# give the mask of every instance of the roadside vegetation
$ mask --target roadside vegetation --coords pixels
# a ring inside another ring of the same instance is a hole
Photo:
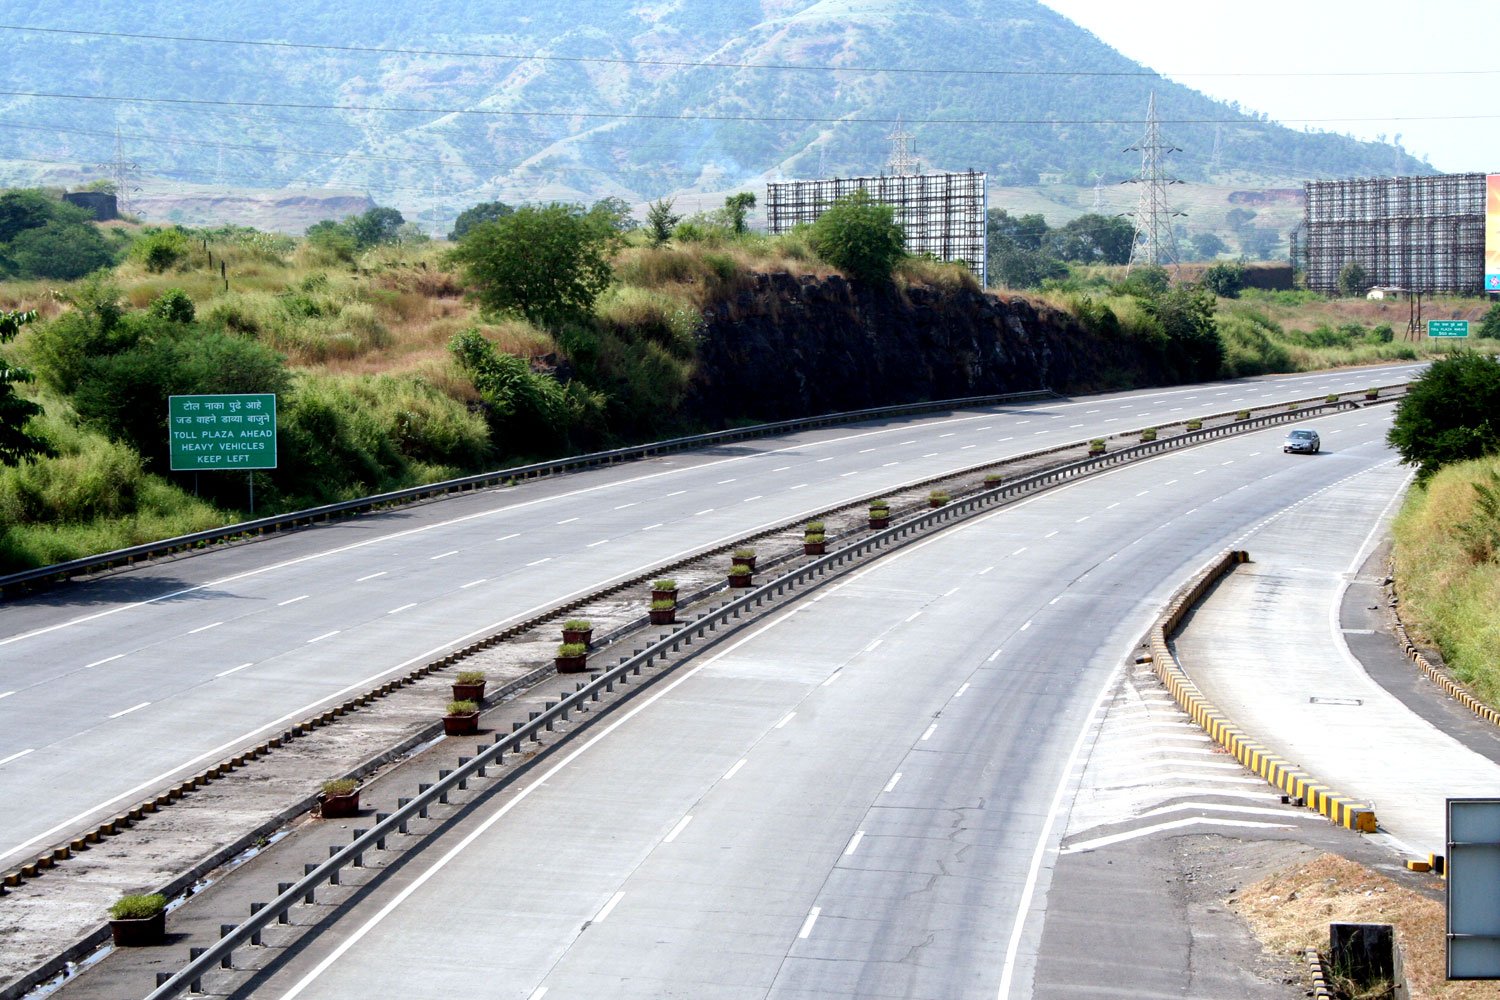
[[[890,210],[854,197],[814,225],[774,238],[748,228],[753,195],[731,195],[722,208],[683,219],[668,199],[653,204],[640,226],[616,198],[589,207],[478,205],[460,215],[449,242],[432,242],[388,207],[318,224],[299,239],[237,227],[198,229],[87,222],[49,191],[0,192],[0,310],[9,315],[0,352],[0,573],[233,522],[245,516],[247,476],[170,473],[165,443],[165,397],[176,393],[278,392],[279,466],[253,475],[257,514],[284,511],[532,460],[694,430],[680,410],[696,375],[704,311],[748,293],[756,273],[845,274],[856,287],[927,287],[954,294],[980,291],[967,269],[903,255]],[[1076,226],[1047,245],[1090,258],[1041,294],[1098,335],[1130,339],[1169,381],[1409,356],[1412,349],[1329,313],[1322,334],[1289,318],[1319,302],[1215,295],[1208,287],[1170,287],[1164,272],[1107,276],[1099,264],[1119,256],[1118,233]],[[71,244],[102,248],[97,256],[73,255]],[[86,260],[87,274],[68,269],[73,260]]]
[[[1389,439],[1408,463],[1417,467],[1417,480],[1394,526],[1396,572],[1404,619],[1419,638],[1436,646],[1449,670],[1488,705],[1500,707],[1500,613],[1500,425],[1500,361],[1477,354],[1465,354],[1436,363],[1401,404]]]

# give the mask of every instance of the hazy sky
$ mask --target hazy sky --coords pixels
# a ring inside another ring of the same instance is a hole
[[[1417,3],[1382,0],[1264,0],[1230,3],[1219,0],[1150,0],[1135,4],[1112,0],[1041,0],[1127,56],[1187,86],[1297,128],[1304,119],[1319,119],[1313,127],[1368,138],[1401,134],[1403,147],[1445,172],[1500,172],[1500,0],[1427,0]],[[1259,75],[1270,74],[1373,73],[1369,76]]]

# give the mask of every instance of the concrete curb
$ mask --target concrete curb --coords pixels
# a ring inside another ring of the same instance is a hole
[[[1449,696],[1481,719],[1500,727],[1500,712],[1481,701],[1444,670],[1432,663],[1410,638],[1407,628],[1400,615],[1399,601],[1394,580],[1394,568],[1388,574],[1392,582],[1386,586],[1392,600],[1392,608],[1396,621],[1393,629],[1396,638],[1404,653],[1423,673]]]
[[[1153,670],[1186,713],[1244,766],[1255,772],[1294,801],[1302,803],[1343,827],[1372,834],[1378,825],[1372,807],[1336,792],[1270,751],[1239,729],[1204,696],[1179,663],[1168,641],[1205,592],[1234,566],[1249,561],[1248,551],[1227,551],[1172,597],[1150,634]]]
[[[1335,995],[1329,983],[1324,963],[1320,952],[1315,948],[1307,948],[1304,953],[1304,958],[1308,966],[1312,979],[1312,987],[1309,995],[1318,1000],[1333,1000]]]

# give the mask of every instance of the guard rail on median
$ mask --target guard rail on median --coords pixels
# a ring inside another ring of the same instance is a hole
[[[911,516],[783,574],[670,633],[583,684],[510,733],[495,733],[493,744],[423,790],[390,815],[379,815],[373,829],[355,831],[353,841],[316,866],[310,865],[305,875],[238,925],[224,927],[220,941],[198,953],[177,974],[159,974],[159,984],[146,1000],[166,1000],[189,990],[199,992],[203,976],[216,968],[231,968],[235,949],[260,944],[261,933],[272,923],[285,923],[289,909],[301,902],[314,902],[319,886],[338,883],[340,872],[347,867],[361,867],[366,853],[383,849],[388,838],[405,833],[412,820],[426,817],[429,810],[476,777],[485,777],[487,769],[503,763],[505,752],[521,753],[524,746],[570,717],[648,668],[659,658],[666,657],[793,588],[812,582],[849,561],[902,541],[914,533],[953,522],[1035,491],[1146,456],[1255,429],[1306,418],[1311,413],[1357,408],[1357,403],[1341,401],[1285,410],[1136,445],[1027,476]]]

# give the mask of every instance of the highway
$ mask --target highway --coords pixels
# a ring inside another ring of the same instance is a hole
[[[1404,480],[1383,441],[1390,409],[1318,418],[1327,448],[1318,456],[1284,456],[1280,428],[1162,456],[1055,490],[927,539],[821,590],[681,671],[458,825],[443,842],[390,874],[332,928],[293,953],[254,993],[260,997],[343,998],[396,984],[418,998],[471,994],[519,1000],[590,998],[1030,997],[1052,869],[1081,771],[1090,757],[1089,729],[1129,655],[1172,590],[1225,546],[1254,546],[1254,533],[1322,490],[1368,476],[1392,496]]]
[[[0,817],[0,866],[18,860],[286,724],[470,639],[615,580],[628,578],[692,552],[908,482],[1068,441],[1197,415],[1402,381],[1420,369],[1409,365],[1087,397],[829,429],[619,466],[416,506],[118,573],[0,606],[0,798],[22,806]]]

